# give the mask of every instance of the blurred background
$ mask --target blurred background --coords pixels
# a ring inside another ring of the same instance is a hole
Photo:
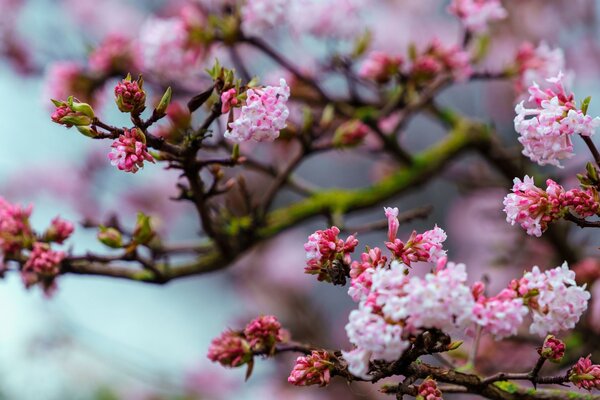
[[[108,278],[61,276],[58,292],[48,300],[37,290],[25,291],[19,276],[8,274],[0,285],[0,399],[280,399],[387,398],[368,385],[334,384],[323,390],[291,387],[285,382],[293,363],[289,356],[259,363],[252,379],[244,384],[244,370],[226,370],[210,364],[205,354],[211,339],[227,327],[239,327],[258,314],[275,314],[295,338],[329,348],[349,348],[344,329],[349,311],[355,307],[345,289],[320,283],[304,273],[304,243],[309,232],[326,227],[326,220],[314,220],[256,249],[225,271],[157,286]],[[225,65],[231,65],[230,54],[216,46],[198,62],[189,63],[184,55],[171,53],[172,24],[191,3],[218,9],[224,1],[112,0],[0,0],[0,195],[13,202],[35,205],[32,223],[41,229],[57,214],[72,221],[107,218],[114,213],[131,225],[138,210],[158,218],[160,231],[172,242],[194,240],[199,231],[192,207],[168,199],[176,193],[177,174],[152,164],[135,175],[120,173],[107,161],[108,143],[92,140],[50,122],[50,98],[64,98],[72,91],[94,103],[97,112],[114,125],[126,125],[126,118],[113,106],[111,90],[117,77],[98,88],[64,85],[83,68],[102,69],[104,61],[119,44],[115,36],[144,45],[135,67],[147,77],[155,77],[155,97],[166,84],[176,81],[183,103],[209,79],[202,71],[217,58]],[[413,230],[430,229],[436,223],[448,232],[449,259],[466,263],[473,279],[490,278],[493,290],[499,290],[513,277],[537,264],[545,268],[561,264],[552,247],[543,241],[527,238],[519,228],[511,228],[504,220],[501,202],[510,185],[498,179],[481,179],[482,161],[468,155],[442,173],[433,183],[386,205],[408,210],[425,204],[435,206],[430,217],[400,227],[405,237]],[[292,28],[280,27],[262,37],[307,71],[315,71],[330,55],[348,50],[357,35],[367,27],[373,32],[373,48],[395,54],[405,54],[410,44],[424,45],[437,37],[448,43],[459,43],[463,35],[457,21],[446,12],[447,2],[439,0],[355,0],[349,9],[332,16],[336,31],[301,35]],[[600,61],[599,0],[504,0],[510,16],[492,27],[490,51],[478,70],[498,71],[514,60],[517,49],[527,40],[537,46],[542,41],[564,50],[567,70],[573,73],[573,89],[600,99]],[[438,103],[451,106],[468,116],[493,123],[509,146],[518,147],[512,124],[515,97],[514,82],[473,82],[453,86],[442,94]],[[397,167],[388,159],[374,159],[359,152],[341,151],[314,158],[300,168],[301,177],[321,187],[361,187]],[[484,340],[480,369],[522,368],[534,362],[537,356],[527,337],[496,344]],[[600,336],[600,304],[593,303],[580,330],[569,337],[574,357],[594,350]],[[423,149],[445,135],[444,128],[419,116],[405,129],[404,144],[412,151]],[[595,232],[571,232],[572,243],[581,253],[577,265],[583,270],[597,269],[600,239]],[[240,54],[252,72],[268,83],[286,74],[256,52],[240,47]],[[104,251],[92,233],[79,227],[69,244],[75,252]],[[588,159],[583,147],[558,175],[571,177]],[[285,160],[286,144],[274,144],[263,156],[277,163]],[[361,245],[383,245],[383,231],[361,236]],[[383,218],[378,208],[349,220],[357,223]],[[341,82],[325,78],[326,86],[335,93]],[[297,24],[314,24],[309,15],[297,15]],[[600,298],[600,286],[591,275],[593,297]],[[278,198],[278,205],[296,200],[291,193]],[[250,176],[249,183],[259,190],[264,181]],[[600,102],[593,100],[590,113],[599,115]]]

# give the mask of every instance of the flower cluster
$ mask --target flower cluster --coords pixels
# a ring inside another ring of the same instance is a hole
[[[509,289],[502,290],[498,295],[487,298],[483,295],[483,283],[479,282],[473,286],[473,293],[476,303],[473,309],[474,319],[477,324],[482,327],[484,331],[493,335],[496,339],[500,339],[511,336],[516,334],[518,329],[523,324],[523,318],[528,314],[528,309],[524,304],[523,299],[518,297],[517,293]]]
[[[528,306],[532,312],[533,322],[529,329],[531,333],[545,336],[550,333],[556,333],[574,328],[583,313],[587,308],[590,293],[585,290],[586,285],[578,286],[575,280],[575,273],[569,269],[565,262],[562,266],[543,272],[536,266],[531,271],[526,273],[520,280],[511,282],[511,288],[526,300]]]
[[[523,100],[514,108],[517,114],[514,120],[515,130],[520,134],[519,141],[524,147],[523,154],[540,165],[552,165],[561,167],[560,160],[571,158],[574,154],[571,137],[575,134],[590,136],[594,134],[596,129],[600,124],[600,117],[593,118],[586,114],[584,109],[577,109],[573,93],[566,93],[563,83],[564,75],[560,72],[558,76],[547,80],[552,86],[543,91],[535,82],[529,89],[530,96],[529,101],[535,104],[537,108],[525,108]]]
[[[318,276],[318,280],[336,283],[340,278],[344,278],[341,284],[345,283],[345,276],[351,262],[350,255],[355,249],[358,244],[358,240],[352,235],[348,237],[345,241],[338,237],[340,229],[334,226],[326,230],[319,230],[309,236],[308,240],[304,245],[307,261],[307,265],[305,269],[305,273]]]
[[[287,106],[287,102],[290,95],[290,91],[285,80],[281,78],[279,87],[270,86],[259,88],[248,89],[246,93],[247,98],[245,104],[242,106],[240,115],[234,121],[229,124],[229,130],[225,133],[225,137],[236,142],[245,142],[250,140],[259,141],[272,141],[279,137],[280,131],[286,127],[286,122],[289,115],[289,110]]]
[[[144,166],[144,161],[154,162],[153,158],[148,151],[144,134],[136,127],[131,129],[124,129],[124,131],[115,142],[111,145],[112,151],[108,155],[112,165],[117,166],[119,170],[135,173]]]
[[[281,326],[278,320],[273,316],[261,316],[250,322],[243,331],[238,331],[228,330],[224,332],[218,337],[212,340],[207,356],[212,362],[217,362],[226,367],[238,367],[244,364],[251,362],[255,354],[272,355],[275,351],[275,345],[287,339],[287,332]]]
[[[416,400],[442,400],[442,392],[438,389],[436,381],[432,379],[428,378],[422,382],[419,386],[417,390],[417,395]]]
[[[515,61],[518,77],[515,83],[515,89],[517,93],[527,93],[527,88],[536,82],[541,83],[546,82],[546,77],[557,76],[565,67],[565,58],[563,50],[560,48],[551,49],[545,42],[540,43],[538,47],[534,47],[531,43],[527,42],[520,46],[517,53]]]
[[[547,187],[545,191],[535,185],[533,178],[525,176],[523,181],[515,177],[512,192],[504,198],[504,211],[507,215],[506,221],[513,225],[517,223],[531,235],[540,237],[547,228],[549,223],[561,218],[569,211],[573,212],[583,217],[597,215],[600,209],[600,200],[597,190],[592,187],[584,189],[572,189],[567,191],[551,179],[546,180]]]
[[[145,107],[146,94],[143,88],[143,80],[140,78],[133,82],[130,74],[115,86],[114,91],[117,106],[121,112],[128,113],[139,113],[143,111]]]
[[[77,101],[71,96],[65,101],[51,100],[55,106],[55,109],[51,116],[52,121],[58,124],[63,125],[69,128],[73,126],[80,127],[85,127],[90,125],[93,121],[95,117],[94,111],[90,105],[86,103],[81,103]]]
[[[295,365],[288,379],[288,382],[297,386],[305,386],[314,385],[325,386],[329,383],[331,376],[331,372],[334,366],[333,362],[331,360],[331,355],[326,351],[314,351],[309,355],[303,356],[296,359]]]
[[[342,124],[336,129],[333,140],[333,144],[338,147],[350,147],[359,145],[370,132],[370,128],[360,120],[353,119]]]
[[[486,31],[490,22],[501,20],[507,17],[507,12],[503,7],[499,0],[453,0],[448,8],[449,12],[457,17],[465,27],[469,31],[478,33]]]
[[[542,357],[552,362],[560,362],[564,356],[566,348],[564,342],[563,342],[552,335],[548,335],[545,340],[542,347],[538,348],[538,354]]]
[[[411,56],[411,65],[409,71],[412,78],[419,82],[428,82],[442,73],[450,74],[456,81],[464,81],[470,77],[472,73],[469,54],[457,46],[445,46],[437,39],[431,42],[424,50]]]
[[[350,373],[368,379],[369,360],[374,359],[393,361],[400,357],[410,344],[408,337],[432,328],[450,332],[465,329],[472,320],[472,311],[474,304],[473,296],[465,283],[467,277],[464,264],[449,263],[437,272],[428,274],[423,278],[407,276],[408,270],[407,266],[394,260],[388,268],[380,268],[373,273],[371,288],[368,294],[361,299],[358,309],[351,311],[346,329],[349,340],[356,346],[354,350],[342,353],[349,364]]]
[[[392,56],[386,53],[378,51],[375,51],[370,53],[361,66],[358,75],[362,78],[372,80],[379,83],[385,83],[390,80],[390,78],[397,74],[403,62],[403,58],[396,56]]]
[[[446,252],[443,248],[442,244],[447,238],[446,233],[436,225],[433,229],[418,235],[414,230],[406,243],[397,238],[397,232],[399,225],[397,217],[398,213],[398,208],[384,208],[385,214],[388,220],[388,242],[385,243],[387,248],[392,252],[395,258],[400,260],[409,267],[412,262],[421,261],[435,263],[446,256]]]
[[[141,56],[140,51],[135,42],[121,34],[117,33],[113,33],[106,36],[102,42],[91,52],[88,58],[89,67],[91,71],[100,73],[109,74],[123,75],[129,71],[140,71],[141,67]]]
[[[5,270],[4,261],[17,261],[22,264],[21,271],[21,277],[27,288],[39,283],[43,288],[46,294],[50,295],[55,288],[55,278],[60,272],[60,265],[67,255],[62,251],[56,251],[51,248],[51,243],[61,244],[70,237],[74,229],[73,224],[58,217],[54,218],[50,225],[42,235],[38,235],[31,227],[29,220],[32,212],[32,206],[26,208],[12,204],[0,197],[0,258],[1,270]]]
[[[591,354],[586,357],[581,357],[569,373],[569,380],[577,386],[577,387],[589,390],[596,389],[600,389],[600,365],[593,364],[590,358]]]

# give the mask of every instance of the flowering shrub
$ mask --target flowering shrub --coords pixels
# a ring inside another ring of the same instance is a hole
[[[51,298],[64,274],[102,276],[158,284],[235,267],[227,279],[237,310],[270,309],[240,329],[226,329],[208,345],[207,359],[228,368],[246,367],[246,379],[264,379],[263,371],[252,376],[257,358],[274,359],[286,353],[299,353],[294,362],[282,358],[276,372],[286,370],[288,388],[264,398],[289,398],[293,386],[332,387],[315,393],[342,399],[355,393],[342,384],[362,385],[368,399],[378,395],[434,400],[455,393],[498,399],[587,399],[577,389],[600,390],[600,366],[595,364],[600,336],[598,288],[600,277],[596,238],[571,234],[570,228],[600,228],[600,154],[593,140],[600,123],[585,92],[572,83],[583,63],[570,62],[585,46],[574,46],[568,54],[532,31],[578,25],[561,21],[538,23],[545,18],[515,9],[510,0],[453,0],[431,8],[429,2],[345,0],[186,0],[157,2],[143,15],[110,12],[99,23],[102,33],[83,60],[54,62],[45,69],[46,124],[76,135],[101,150],[79,168],[35,174],[39,181],[71,171],[70,179],[52,180],[58,193],[86,210],[80,228],[58,216],[42,231],[31,220],[33,206],[24,207],[0,197],[0,275],[17,272],[26,288],[38,286]],[[33,75],[38,57],[25,57],[11,14],[0,18],[0,55]],[[197,242],[172,243],[168,232],[177,224],[169,211],[176,202],[187,205],[183,219],[199,223],[201,232]],[[108,190],[95,188],[111,165],[118,179],[130,179],[108,213],[98,207]],[[489,90],[478,106],[491,108],[490,117],[471,116],[457,104],[476,80]],[[92,229],[100,251],[83,251],[72,243],[83,229]],[[454,224],[441,217],[450,197],[475,198],[470,206],[455,205]],[[342,294],[325,285],[345,286],[352,309],[341,311],[333,296]],[[494,120],[505,105],[510,112],[510,136],[501,139],[504,128]],[[313,225],[302,250],[302,237],[283,234],[310,221]],[[156,177],[162,169],[174,172],[167,191]],[[67,6],[68,12],[86,16],[85,0]],[[151,184],[138,192],[128,183],[151,176]],[[0,1],[3,10],[21,10],[22,1]],[[119,17],[127,17],[119,30],[106,27]],[[409,125],[424,130],[418,138],[409,137]],[[221,299],[211,299],[210,309],[221,312]],[[213,398],[201,391],[182,398]],[[406,193],[423,187],[416,201]],[[434,206],[408,207],[425,199]],[[414,220],[431,217],[424,229]],[[508,88],[503,95],[490,81]],[[545,388],[553,383],[570,389]],[[531,24],[532,32],[516,29]],[[171,201],[161,210],[160,199]],[[439,95],[451,86],[450,96]]]

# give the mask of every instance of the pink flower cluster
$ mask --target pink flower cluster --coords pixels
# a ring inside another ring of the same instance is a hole
[[[106,36],[102,42],[90,53],[88,60],[90,71],[107,74],[118,74],[123,75],[129,72],[140,71],[141,67],[141,57],[140,50],[134,41],[127,37],[119,33],[113,33]]]
[[[402,58],[398,56],[392,56],[380,51],[374,51],[369,54],[361,66],[358,74],[361,78],[375,81],[379,83],[384,83],[390,80],[390,78],[397,74],[403,62]]]
[[[251,361],[254,354],[272,355],[275,350],[275,345],[286,340],[288,335],[279,322],[274,316],[261,316],[251,321],[243,331],[238,331],[228,330],[224,332],[218,337],[212,340],[207,356],[212,362],[217,362],[226,367],[238,367]]]
[[[570,381],[580,388],[588,390],[596,389],[600,389],[600,365],[593,364],[590,358],[591,354],[586,357],[581,357],[571,370],[569,376]]]
[[[45,74],[45,84],[43,97],[45,102],[48,98],[58,99],[64,99],[73,96],[83,101],[92,101],[92,88],[83,66],[75,62],[64,61],[54,63],[48,68]]]
[[[516,93],[527,93],[526,89],[536,82],[545,82],[547,77],[556,76],[565,68],[565,59],[564,52],[559,48],[551,49],[545,42],[541,42],[538,47],[534,47],[531,43],[527,42],[522,44],[518,50],[516,57],[516,66],[518,73],[518,78],[515,84]]]
[[[370,132],[370,128],[360,120],[353,119],[342,124],[336,129],[333,140],[334,145],[340,147],[350,147],[359,145]]]
[[[308,240],[304,245],[307,261],[307,265],[305,269],[305,273],[314,275],[318,275],[318,280],[331,282],[331,269],[335,267],[334,262],[338,262],[346,266],[350,265],[351,262],[350,255],[355,249],[358,244],[358,240],[352,235],[348,237],[345,241],[338,237],[340,229],[334,226],[326,230],[319,230],[309,236]]]
[[[18,205],[13,205],[0,197],[0,248],[4,254],[13,253],[18,251],[29,242],[33,241],[33,233],[29,223],[29,219],[32,211],[32,206],[24,208]]]
[[[55,242],[61,244],[70,237],[74,230],[74,226],[71,222],[64,220],[59,217],[55,217],[51,222],[50,227],[46,231],[44,235],[44,239],[51,242]]]
[[[418,53],[412,61],[409,72],[411,76],[418,81],[429,81],[436,77],[442,73],[448,73],[457,81],[465,81],[471,76],[472,72],[469,54],[457,46],[445,46],[439,40],[435,39],[422,51]]]
[[[549,223],[557,219],[561,218],[563,214],[563,203],[564,189],[555,182],[550,179],[546,180],[547,188],[545,191],[535,186],[534,179],[525,175],[523,182],[518,178],[514,178],[514,184],[511,193],[506,196],[504,200],[504,211],[507,215],[506,221],[512,224],[518,223],[530,235],[541,236],[542,232],[546,230]]]
[[[305,386],[314,385],[325,386],[329,384],[331,376],[331,371],[335,365],[331,361],[331,355],[326,351],[313,351],[310,355],[303,356],[296,359],[295,365],[288,379],[288,382],[297,386]]]
[[[66,255],[63,251],[53,251],[47,243],[37,242],[33,244],[33,248],[26,263],[24,265],[22,271],[22,278],[27,288],[35,284],[47,280],[53,281],[56,276],[60,273],[60,265]]]
[[[231,109],[239,104],[239,101],[237,97],[237,91],[234,87],[222,93],[221,97],[222,107],[222,111],[221,109],[222,114],[224,114],[228,113]]]
[[[130,76],[127,78],[121,81],[115,86],[114,91],[117,106],[121,112],[128,113],[140,113],[145,108],[146,94],[143,88],[143,80],[132,81]]]
[[[523,318],[528,314],[528,309],[524,304],[523,299],[518,297],[517,293],[509,289],[504,289],[496,296],[487,298],[483,294],[484,285],[480,281],[473,286],[473,295],[476,301],[473,311],[475,322],[485,330],[483,331],[492,334],[496,339],[500,339],[511,336],[516,334],[518,329],[523,324]]]
[[[436,381],[428,378],[424,380],[418,388],[416,400],[442,400],[442,392],[438,388]]]
[[[536,265],[531,271],[526,273],[520,280],[511,282],[511,288],[527,301],[528,306],[532,312],[533,322],[530,328],[530,332],[544,337],[550,333],[556,333],[574,328],[583,313],[587,309],[590,293],[585,290],[586,285],[578,286],[575,280],[575,273],[569,269],[566,262],[561,266],[542,273]]]
[[[542,347],[538,349],[538,354],[542,357],[552,362],[560,362],[564,356],[566,347],[563,342],[552,335],[548,335],[545,340]]]
[[[112,165],[117,166],[119,170],[135,173],[144,166],[144,161],[154,162],[153,158],[148,151],[146,146],[144,134],[136,127],[131,129],[124,129],[124,133],[120,135],[118,139],[113,142],[112,146],[112,151],[108,155]]]
[[[247,97],[245,105],[242,106],[240,115],[233,122],[229,124],[229,130],[225,133],[225,137],[231,140],[239,143],[251,140],[258,141],[273,141],[279,137],[280,130],[285,129],[287,119],[289,115],[289,110],[287,106],[287,102],[290,95],[290,90],[285,80],[281,78],[279,87],[270,86],[250,89],[246,92]]]
[[[569,211],[573,212],[584,218],[597,214],[600,210],[600,201],[598,193],[594,188],[580,189],[572,189],[566,192],[563,187],[550,179],[546,181],[547,186],[546,190],[536,187],[532,177],[525,176],[523,181],[515,177],[512,192],[506,196],[503,202],[507,216],[507,221],[513,225],[517,223],[531,235],[539,237],[547,228],[549,223],[561,218]]]
[[[412,262],[421,261],[435,263],[446,256],[446,252],[443,248],[443,244],[447,237],[444,231],[436,225],[433,229],[418,235],[414,230],[406,243],[397,238],[397,233],[399,225],[397,218],[398,212],[398,208],[384,208],[385,214],[388,220],[388,242],[386,242],[386,246],[393,254],[395,258],[400,260],[409,267]]]
[[[501,20],[507,17],[508,13],[503,7],[499,0],[453,0],[448,8],[449,12],[458,17],[467,30],[477,33],[486,31],[490,22]]]
[[[473,297],[469,289],[465,284],[466,280],[465,265],[450,263],[435,273],[428,274],[423,278],[407,276],[408,270],[407,266],[394,260],[388,268],[380,268],[373,272],[370,292],[360,300],[358,309],[351,311],[346,329],[349,340],[355,345],[355,349],[349,352],[342,352],[349,365],[349,371],[356,376],[368,378],[369,363],[370,359],[397,360],[409,346],[408,336],[417,334],[426,329],[435,328],[452,332],[468,326],[472,321]]]
[[[552,165],[561,167],[560,160],[571,158],[574,154],[571,136],[577,134],[584,136],[590,136],[594,134],[596,129],[600,124],[600,117],[592,118],[576,107],[574,95],[566,92],[563,83],[564,75],[560,72],[557,77],[546,80],[553,85],[544,91],[535,82],[529,89],[530,96],[529,101],[535,104],[536,108],[525,108],[523,100],[514,108],[517,114],[514,120],[515,130],[520,134],[519,141],[524,147],[523,154],[540,165]]]

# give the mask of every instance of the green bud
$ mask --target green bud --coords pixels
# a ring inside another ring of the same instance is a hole
[[[60,123],[67,125],[73,125],[78,127],[83,126],[87,126],[91,125],[92,121],[93,120],[89,117],[85,115],[80,115],[74,114],[76,115],[67,115],[63,117],[60,119]]]
[[[589,161],[586,165],[586,168],[587,174],[590,180],[595,183],[598,182],[598,172],[594,165],[590,162]]]
[[[77,130],[85,136],[92,138],[95,138],[97,135],[97,131],[93,129],[89,126],[76,126]]]
[[[90,119],[94,119],[95,115],[93,109],[90,105],[86,103],[75,102],[73,96],[69,96],[67,103],[71,109],[75,112],[80,113],[90,118]]]
[[[365,30],[365,32],[355,41],[354,46],[352,53],[353,58],[357,58],[363,55],[367,51],[371,44],[372,40],[372,32],[369,30]]]
[[[240,147],[238,143],[235,143],[232,150],[232,156],[231,156],[233,160],[238,160],[240,156]]]
[[[591,96],[588,96],[582,101],[581,110],[585,116],[587,114],[588,108],[591,101]]]
[[[157,107],[156,108],[156,113],[160,115],[165,115],[167,109],[170,104],[172,96],[172,91],[171,87],[168,87],[162,97]]]
[[[152,227],[151,218],[143,213],[138,213],[136,225],[134,229],[133,236],[133,240],[135,243],[144,245],[149,243],[155,236],[155,232]]]
[[[452,351],[458,349],[463,343],[463,341],[459,340],[460,341],[456,341],[452,342],[446,347],[447,351]]]
[[[99,231],[97,237],[100,242],[107,246],[111,248],[123,248],[122,239],[122,235],[117,229],[110,227],[100,226]]]

